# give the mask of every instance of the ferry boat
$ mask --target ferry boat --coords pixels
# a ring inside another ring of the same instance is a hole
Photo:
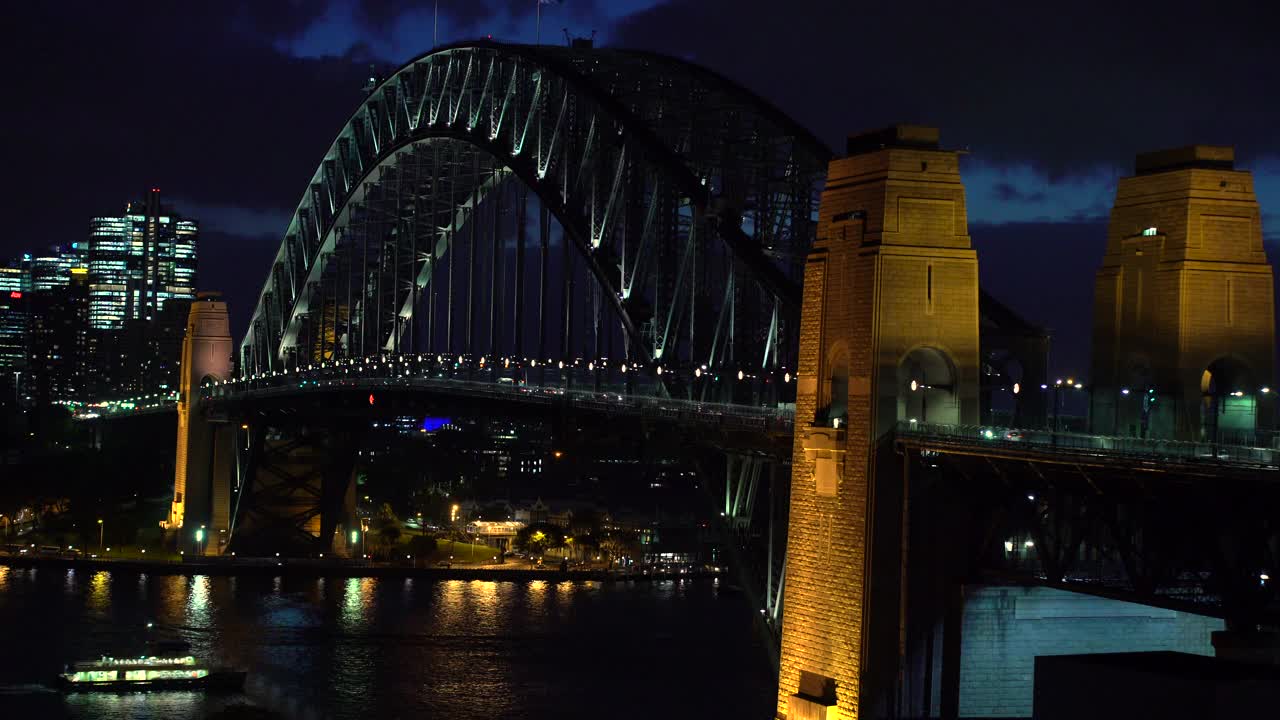
[[[119,658],[104,656],[95,661],[76,663],[58,677],[59,686],[68,691],[141,691],[163,689],[207,689],[236,690],[242,687],[246,676],[246,671],[213,666],[190,655],[163,657],[149,656]]]

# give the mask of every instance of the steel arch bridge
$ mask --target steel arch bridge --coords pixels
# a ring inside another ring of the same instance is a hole
[[[433,352],[510,361],[621,362],[654,372],[656,392],[688,394],[703,368],[770,377],[794,366],[801,266],[814,237],[818,197],[831,153],[819,140],[761,99],[709,71],[676,59],[636,51],[472,43],[447,46],[416,58],[376,85],[338,134],[305,189],[264,285],[239,354],[242,376],[296,369],[349,358]]]

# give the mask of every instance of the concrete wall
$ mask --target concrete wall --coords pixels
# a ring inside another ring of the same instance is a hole
[[[1210,632],[1224,628],[1218,619],[1045,588],[993,587],[967,587],[963,621],[960,708],[961,717],[1030,717],[1032,713],[1034,656],[1057,655],[1163,650],[1212,655]]]

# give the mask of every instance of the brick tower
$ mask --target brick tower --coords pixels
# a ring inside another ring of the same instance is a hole
[[[1274,358],[1274,311],[1272,271],[1263,251],[1260,213],[1250,172],[1234,169],[1232,147],[1194,146],[1138,155],[1134,175],[1120,180],[1109,224],[1107,249],[1096,278],[1094,311],[1092,425],[1097,433],[1160,438],[1246,440],[1256,425],[1270,427]]]
[[[231,341],[227,306],[213,293],[200,293],[197,301],[191,305],[181,356],[174,494],[169,517],[160,524],[166,531],[177,534],[178,548],[209,554],[220,554],[230,529],[230,463],[235,454],[231,429],[211,423],[198,409],[200,401],[200,386],[206,379],[225,380],[231,377]]]
[[[890,713],[900,662],[903,491],[887,439],[898,423],[977,423],[979,414],[979,352],[978,263],[967,232],[966,206],[957,152],[939,149],[937,129],[902,125],[849,139],[848,156],[831,162],[821,205],[817,240],[805,268],[778,704],[778,715],[789,719],[879,717]]]

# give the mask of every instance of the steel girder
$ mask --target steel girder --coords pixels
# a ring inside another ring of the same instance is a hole
[[[306,188],[268,275],[241,349],[241,373],[258,373],[340,358],[418,352],[517,354],[522,350],[529,287],[537,288],[538,353],[557,347],[562,359],[607,355],[674,368],[698,366],[774,368],[787,365],[796,345],[801,264],[813,240],[818,196],[830,154],[826,148],[772,107],[718,76],[675,59],[628,51],[473,43],[448,47],[412,60],[375,88],[333,142]],[[526,263],[524,200],[521,185],[558,224],[560,244],[546,219],[538,224],[537,261]],[[525,282],[526,264],[539,274],[535,282]]]

